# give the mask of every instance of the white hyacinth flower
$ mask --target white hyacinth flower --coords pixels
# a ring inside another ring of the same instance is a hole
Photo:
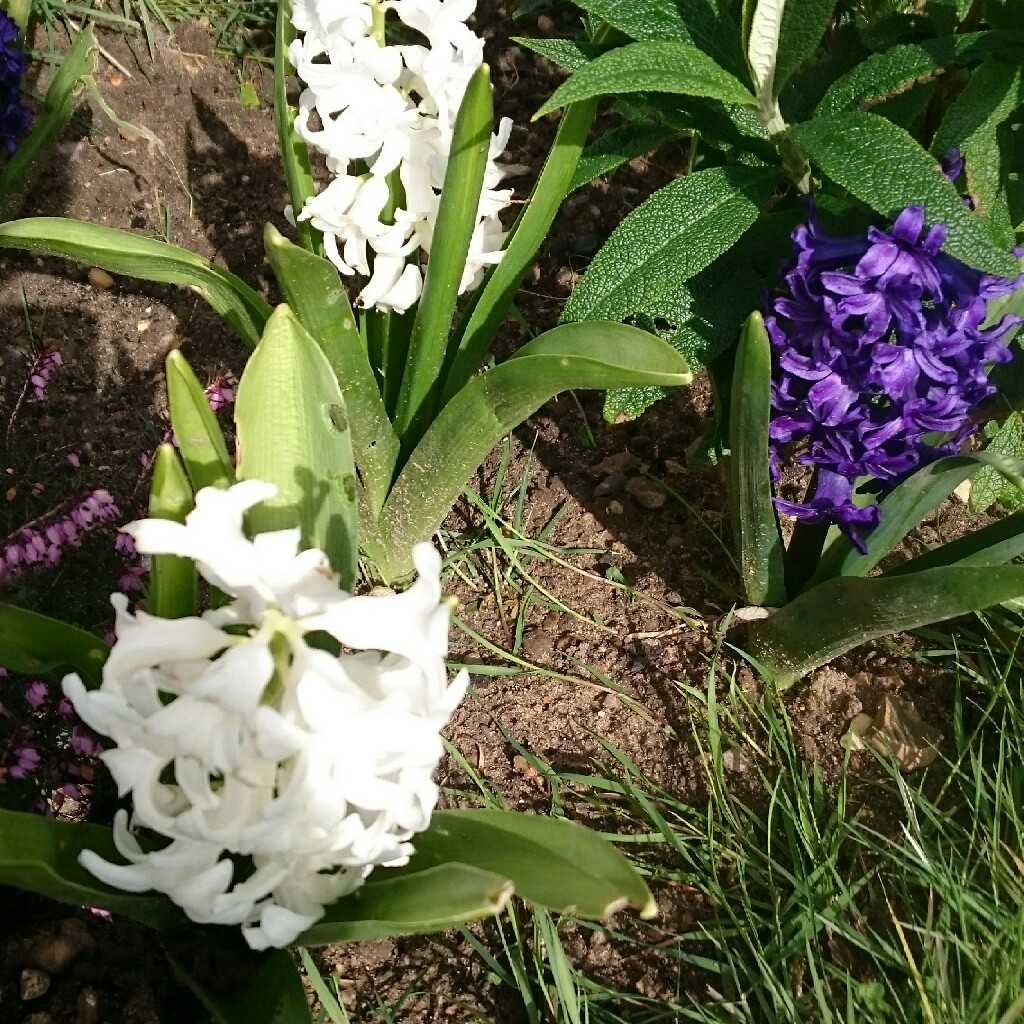
[[[413,549],[418,579],[405,593],[385,596],[354,596],[340,589],[323,551],[299,549],[298,529],[244,536],[243,513],[276,492],[272,485],[247,480],[226,490],[204,488],[185,524],[151,518],[125,527],[143,554],[171,554],[194,559],[203,578],[231,597],[229,604],[200,616],[171,620],[128,611],[126,597],[115,593],[116,637],[98,689],[89,692],[76,674],[64,678],[64,691],[86,723],[113,741],[102,755],[122,795],[132,795],[131,819],[123,810],[115,817],[114,842],[128,864],[114,864],[87,850],[80,862],[106,884],[133,892],[160,890],[197,922],[239,925],[252,949],[288,945],[324,914],[325,905],[358,888],[375,866],[402,866],[413,852],[411,837],[427,828],[439,792],[431,776],[444,750],[439,734],[463,696],[469,679],[463,671],[450,683],[445,666],[450,607],[440,598],[440,557],[428,543]],[[338,657],[306,642],[310,632],[328,632],[342,647]],[[170,841],[156,850],[144,850],[131,832],[140,826]],[[234,857],[251,859],[252,871],[242,878]]]
[[[301,37],[293,41],[288,55],[306,87],[301,94],[295,128],[308,144],[323,153],[335,179],[296,215],[323,233],[326,253],[343,275],[360,274],[368,279],[357,298],[358,305],[403,313],[418,300],[423,285],[420,253],[429,256],[457,114],[471,76],[483,62],[483,40],[466,25],[477,0],[297,0],[291,18]],[[511,201],[512,191],[497,189],[503,173],[496,161],[508,143],[511,121],[505,118],[493,136],[476,225],[459,292],[477,286],[486,267],[500,261],[505,234],[498,215]],[[388,45],[385,41],[385,17],[388,12],[427,40],[428,45]],[[389,193],[385,179],[397,170],[404,198],[387,225],[380,220]]]

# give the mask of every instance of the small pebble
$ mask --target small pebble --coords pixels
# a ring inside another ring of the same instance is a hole
[[[664,490],[653,481],[643,477],[636,477],[629,480],[626,486],[626,490],[637,503],[643,507],[652,510],[662,508],[668,499]]]
[[[29,964],[50,974],[58,974],[67,969],[75,958],[93,945],[93,940],[85,924],[80,920],[69,918],[60,922],[57,934],[44,936],[33,942],[28,951],[26,959]]]
[[[623,451],[608,456],[590,467],[591,473],[596,476],[607,476],[617,473],[624,473],[634,468],[640,464],[639,458],[627,451]]]
[[[594,497],[605,497],[620,492],[627,481],[624,474],[620,472],[613,472],[596,485],[594,492]]]
[[[75,1024],[97,1024],[99,1017],[99,999],[95,990],[90,987],[82,990],[77,997],[76,1004]]]
[[[94,267],[88,271],[88,280],[90,285],[95,288],[101,290],[108,290],[112,288],[115,282],[113,277],[106,271],[100,268]]]
[[[26,968],[21,971],[20,982],[20,996],[22,1001],[30,1001],[42,997],[50,988],[50,978],[47,973],[36,968]]]
[[[620,501],[613,500],[608,503],[607,510],[609,514],[618,516],[624,514],[624,507]]]
[[[592,232],[586,232],[576,240],[574,248],[576,254],[581,255],[589,255],[595,252],[598,247],[598,239],[596,233]]]

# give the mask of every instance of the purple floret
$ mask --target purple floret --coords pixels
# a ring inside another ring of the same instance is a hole
[[[21,84],[27,65],[27,57],[18,44],[18,26],[4,11],[0,10],[0,140],[9,155],[15,151],[18,141],[28,128],[31,114],[29,108],[21,102],[20,94]]]
[[[986,365],[1012,358],[1003,338],[1021,319],[1011,315],[982,330],[988,302],[1024,286],[1024,276],[1007,280],[970,268],[941,250],[947,233],[943,223],[927,227],[923,206],[904,209],[888,232],[872,226],[863,236],[833,237],[823,229],[812,205],[807,222],[794,231],[795,257],[784,277],[786,289],[770,301],[766,323],[773,350],[772,413],[770,440],[773,474],[777,474],[785,445],[804,443],[797,460],[815,469],[815,493],[804,503],[776,499],[777,510],[807,523],[836,525],[863,552],[865,535],[878,524],[878,507],[859,508],[853,500],[853,489],[859,478],[874,477],[873,489],[884,494],[929,461],[958,450],[975,429],[969,421],[971,410],[996,390],[987,380]],[[936,445],[934,433],[945,435]]]

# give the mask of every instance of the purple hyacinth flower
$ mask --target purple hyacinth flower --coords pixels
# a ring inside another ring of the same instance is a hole
[[[964,170],[964,161],[959,147],[953,147],[944,156],[940,158],[940,162],[943,172],[950,181],[955,182],[962,174]]]
[[[27,129],[31,118],[31,111],[20,99],[21,82],[27,66],[27,57],[18,44],[19,27],[4,11],[0,9],[0,139],[10,156],[15,151],[18,141]]]
[[[853,487],[859,478],[874,478],[870,489],[882,495],[927,463],[958,450],[973,432],[969,413],[995,390],[987,379],[987,365],[1011,358],[1004,336],[1022,320],[1012,314],[983,329],[989,301],[1024,287],[1024,276],[1002,279],[971,268],[940,250],[947,234],[944,224],[927,225],[924,207],[905,208],[888,232],[872,226],[864,235],[844,239],[827,234],[812,210],[807,223],[794,231],[795,258],[784,275],[785,289],[771,301],[765,320],[773,352],[770,464],[776,480],[786,446],[803,444],[797,461],[816,470],[816,489],[806,502],[776,501],[777,510],[807,523],[837,525],[862,552],[863,538],[878,522],[878,507],[859,508],[853,500]],[[946,436],[932,444],[935,432]]]
[[[866,547],[862,535],[877,526],[879,519],[879,508],[874,503],[860,508],[852,501],[852,483],[840,474],[822,470],[818,475],[818,482],[814,496],[810,502],[798,503],[776,498],[773,503],[780,512],[807,523],[835,525],[845,534],[862,554],[866,553]]]

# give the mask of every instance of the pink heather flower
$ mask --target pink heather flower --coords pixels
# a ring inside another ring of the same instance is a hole
[[[9,773],[12,778],[23,779],[28,777],[35,773],[41,763],[41,758],[38,752],[34,747],[26,745],[15,750],[15,763],[10,769]]]
[[[75,726],[72,730],[70,738],[70,747],[75,754],[81,757],[93,757],[102,751],[101,745],[92,737],[79,727]]]
[[[114,546],[116,551],[127,556],[136,555],[136,550],[134,540],[129,534],[122,532],[118,532],[115,537]]]
[[[46,702],[49,696],[49,692],[47,684],[41,681],[37,680],[30,683],[26,689],[24,697],[27,704],[34,709],[42,707]]]
[[[47,386],[50,378],[55,369],[63,364],[62,356],[58,350],[48,346],[34,359],[29,371],[29,382],[33,389],[34,395],[37,401],[44,401],[47,397]]]
[[[205,388],[205,394],[209,402],[212,411],[216,412],[225,407],[234,403],[235,399],[235,389],[226,384],[225,378],[219,376]]]
[[[57,712],[61,717],[70,719],[76,716],[73,706],[67,698],[62,698],[57,705]]]
[[[70,466],[78,470],[81,466],[81,461],[80,457],[77,453],[71,452],[66,455],[66,460]]]
[[[0,548],[0,579],[13,577],[27,566],[44,563],[54,566],[59,563],[65,545],[80,546],[81,534],[120,516],[120,511],[108,491],[100,489],[92,492],[65,517],[40,527],[23,529]]]
[[[142,579],[147,575],[148,571],[146,567],[141,565],[135,565],[127,568],[119,577],[119,588],[124,593],[131,593],[142,589]]]

